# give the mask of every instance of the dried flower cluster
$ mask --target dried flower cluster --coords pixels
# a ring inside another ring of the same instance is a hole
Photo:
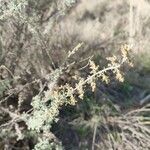
[[[99,70],[99,66],[98,66],[93,62],[95,61],[89,60],[89,66],[90,72],[87,78],[78,77],[80,76],[74,78],[78,79],[76,84],[75,87],[76,88],[69,87],[68,84],[62,88],[66,87],[65,88],[70,90],[70,88],[72,92],[70,92],[66,95],[69,96],[69,94],[72,98],[73,100],[73,94],[74,94],[76,90],[78,94],[80,99],[83,99],[85,89],[83,88],[87,86],[85,85],[90,85],[92,90],[93,91],[94,91],[96,87],[96,80],[99,79],[100,79],[105,82],[108,83],[109,81],[110,80],[108,74],[107,76],[107,72],[111,70],[115,75],[117,80],[120,80],[118,81],[123,82],[124,80],[123,76],[120,70],[121,65],[126,62],[129,63],[128,57],[129,51],[132,49],[127,45],[125,45],[121,47],[121,52],[122,56],[121,61],[118,60],[116,56],[111,57],[107,58],[106,59],[110,62],[107,67],[101,70]]]

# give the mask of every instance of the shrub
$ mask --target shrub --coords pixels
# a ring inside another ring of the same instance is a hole
[[[72,38],[65,37],[61,45],[59,45],[64,33],[57,39],[59,35],[53,37],[58,28],[54,28],[57,24],[71,9],[77,1],[75,0],[44,0],[46,1],[40,0],[39,2],[32,0],[6,0],[8,1],[1,0],[0,9],[0,23],[2,28],[0,30],[2,38],[0,42],[0,50],[1,56],[0,61],[2,65],[1,68],[1,74],[0,97],[5,98],[0,101],[0,112],[5,114],[0,116],[1,126],[1,138],[17,140],[19,142],[28,138],[32,138],[34,147],[35,150],[63,149],[63,146],[52,131],[52,125],[58,121],[60,110],[64,107],[75,106],[79,102],[85,99],[87,90],[91,92],[95,92],[97,84],[100,81],[109,86],[109,83],[113,77],[123,83],[124,79],[120,68],[125,65],[132,65],[129,58],[131,48],[127,45],[123,45],[119,51],[120,55],[116,54],[111,57],[107,57],[105,61],[107,63],[105,67],[97,65],[91,58],[82,59],[78,63],[77,53],[86,46],[87,42],[90,42],[86,32],[93,24],[88,24],[83,33],[79,41],[84,41],[83,43],[79,43],[72,51],[66,50],[64,55],[59,52],[59,48],[66,44],[65,49],[68,49],[68,43],[75,45],[78,41],[71,43],[77,36],[72,33]],[[94,130],[92,145],[93,150],[95,146],[97,128],[103,124],[107,134],[105,138],[111,148],[121,143],[122,147],[126,143],[128,143],[132,149],[135,145],[131,144],[127,136],[141,142],[141,147],[145,147],[148,142],[147,138],[143,138],[143,134],[147,137],[149,137],[149,132],[145,126],[141,126],[141,122],[140,117],[143,117],[145,123],[146,116],[138,112],[149,111],[149,107],[143,108],[136,111],[121,117],[115,109],[115,114],[117,112],[117,116],[113,116],[113,112],[115,108],[114,104],[109,105],[105,104],[96,108],[95,104],[90,108],[92,112],[91,123],[86,125]],[[77,73],[71,74],[63,83],[61,80],[62,76],[70,73],[73,67]],[[111,133],[114,131],[109,130],[109,126],[112,126],[117,123],[120,132]],[[96,38],[94,33],[100,28],[96,26],[95,27],[92,33],[92,42]],[[3,145],[3,149],[12,144],[7,142]],[[57,50],[54,57],[51,49]],[[119,35],[117,28],[114,36]],[[95,17],[89,13],[88,15],[93,18]],[[131,124],[133,123],[137,123],[136,127]],[[88,63],[83,67],[83,62]],[[95,46],[98,42],[96,40],[94,44]],[[100,120],[98,114],[102,115]],[[55,44],[57,40],[60,41],[56,44]],[[5,122],[2,120],[6,118]],[[78,132],[85,132],[81,130]],[[66,40],[70,41],[67,43]]]

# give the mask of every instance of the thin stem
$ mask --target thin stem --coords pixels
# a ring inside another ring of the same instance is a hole
[[[94,150],[95,144],[96,135],[97,129],[97,123],[95,123],[94,128],[93,138],[92,145],[92,150]]]

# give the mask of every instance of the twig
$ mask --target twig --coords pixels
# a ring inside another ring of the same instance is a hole
[[[144,105],[146,103],[150,101],[150,94],[148,95],[144,98],[141,100],[140,101],[140,105]]]
[[[12,72],[4,65],[1,65],[0,68],[7,70],[12,77],[13,79],[14,77],[14,76]]]
[[[94,128],[93,138],[92,145],[92,150],[94,150],[95,145],[95,141],[97,129],[97,123],[95,123]]]
[[[6,113],[9,114],[10,117],[14,119],[14,118],[18,118],[19,116],[16,114],[3,107],[0,107],[0,111],[1,110]]]
[[[17,141],[20,140],[22,140],[24,137],[24,135],[23,135],[19,126],[16,122],[15,124],[15,128],[17,136],[18,136]]]
[[[126,114],[126,116],[133,115],[131,114],[137,113],[137,114],[141,112],[149,112],[150,110],[150,108],[140,108],[142,109],[137,109],[129,112],[129,113]]]
[[[21,89],[16,92],[13,93],[8,96],[0,101],[0,105],[1,104],[6,101],[13,95],[19,93],[26,87],[32,84],[37,83],[41,80],[36,80],[34,81],[33,81],[24,85]]]

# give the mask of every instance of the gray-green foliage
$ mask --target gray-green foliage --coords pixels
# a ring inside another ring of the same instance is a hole
[[[70,6],[76,3],[76,0],[65,0],[65,3],[69,6]]]
[[[45,120],[45,118],[48,118],[44,115],[46,115],[45,111],[46,112],[48,108],[46,106],[40,98],[41,97],[36,96],[33,100],[32,105],[34,107],[34,111],[32,116],[31,116],[27,122],[28,127],[29,129],[39,131],[40,128],[42,128]]]
[[[43,98],[42,100],[39,96],[35,96],[37,97],[34,97],[32,104],[33,108],[34,108],[33,113],[28,119],[26,123],[27,123],[28,127],[30,130],[34,130],[38,132],[41,130],[49,130],[51,126],[52,122],[56,120],[56,117],[58,114],[59,113],[57,103],[53,102],[56,100],[52,101],[52,102],[48,107],[45,102]]]
[[[27,125],[29,130],[31,131],[33,130],[38,133],[41,131],[45,132],[43,133],[48,133],[50,132],[51,124],[55,121],[57,121],[57,118],[56,118],[59,112],[58,108],[59,106],[58,104],[57,106],[57,101],[54,100],[56,99],[50,99],[50,94],[49,97],[46,96],[50,91],[45,92],[43,99],[40,95],[35,96],[33,99],[32,103],[31,103],[33,107],[32,115],[30,115],[24,116]],[[50,137],[44,140],[40,139],[38,143],[35,146],[35,150],[50,150],[54,148],[60,150],[61,150],[60,147],[50,141],[49,140]],[[47,102],[51,104],[49,104],[45,103]]]
[[[2,1],[0,7],[1,11],[0,9],[0,19],[7,19],[7,17],[12,16],[14,16],[22,12],[22,8],[23,10],[27,4],[28,1],[26,0],[11,0],[13,1],[9,1],[5,3],[5,1]]]
[[[48,84],[49,90],[44,92],[42,93],[44,94],[39,94],[32,99],[32,103],[31,104],[33,107],[33,112],[31,116],[27,116],[29,117],[26,122],[30,130],[34,130],[38,132],[41,130],[49,130],[53,121],[57,121],[56,115],[57,116],[59,112],[58,107],[59,109],[59,104],[58,99],[54,99],[54,97],[50,94],[52,94],[52,90],[57,82],[57,80],[61,72],[61,69],[58,70],[54,71],[49,78],[49,86]]]
[[[50,143],[47,139],[43,140],[44,139],[39,139],[39,141],[37,145],[35,146],[34,150],[63,150],[62,146],[60,145],[62,144],[57,144],[53,142]]]
[[[0,98],[3,94],[3,92],[4,92],[9,88],[10,84],[11,81],[6,79],[4,80],[0,80]]]

